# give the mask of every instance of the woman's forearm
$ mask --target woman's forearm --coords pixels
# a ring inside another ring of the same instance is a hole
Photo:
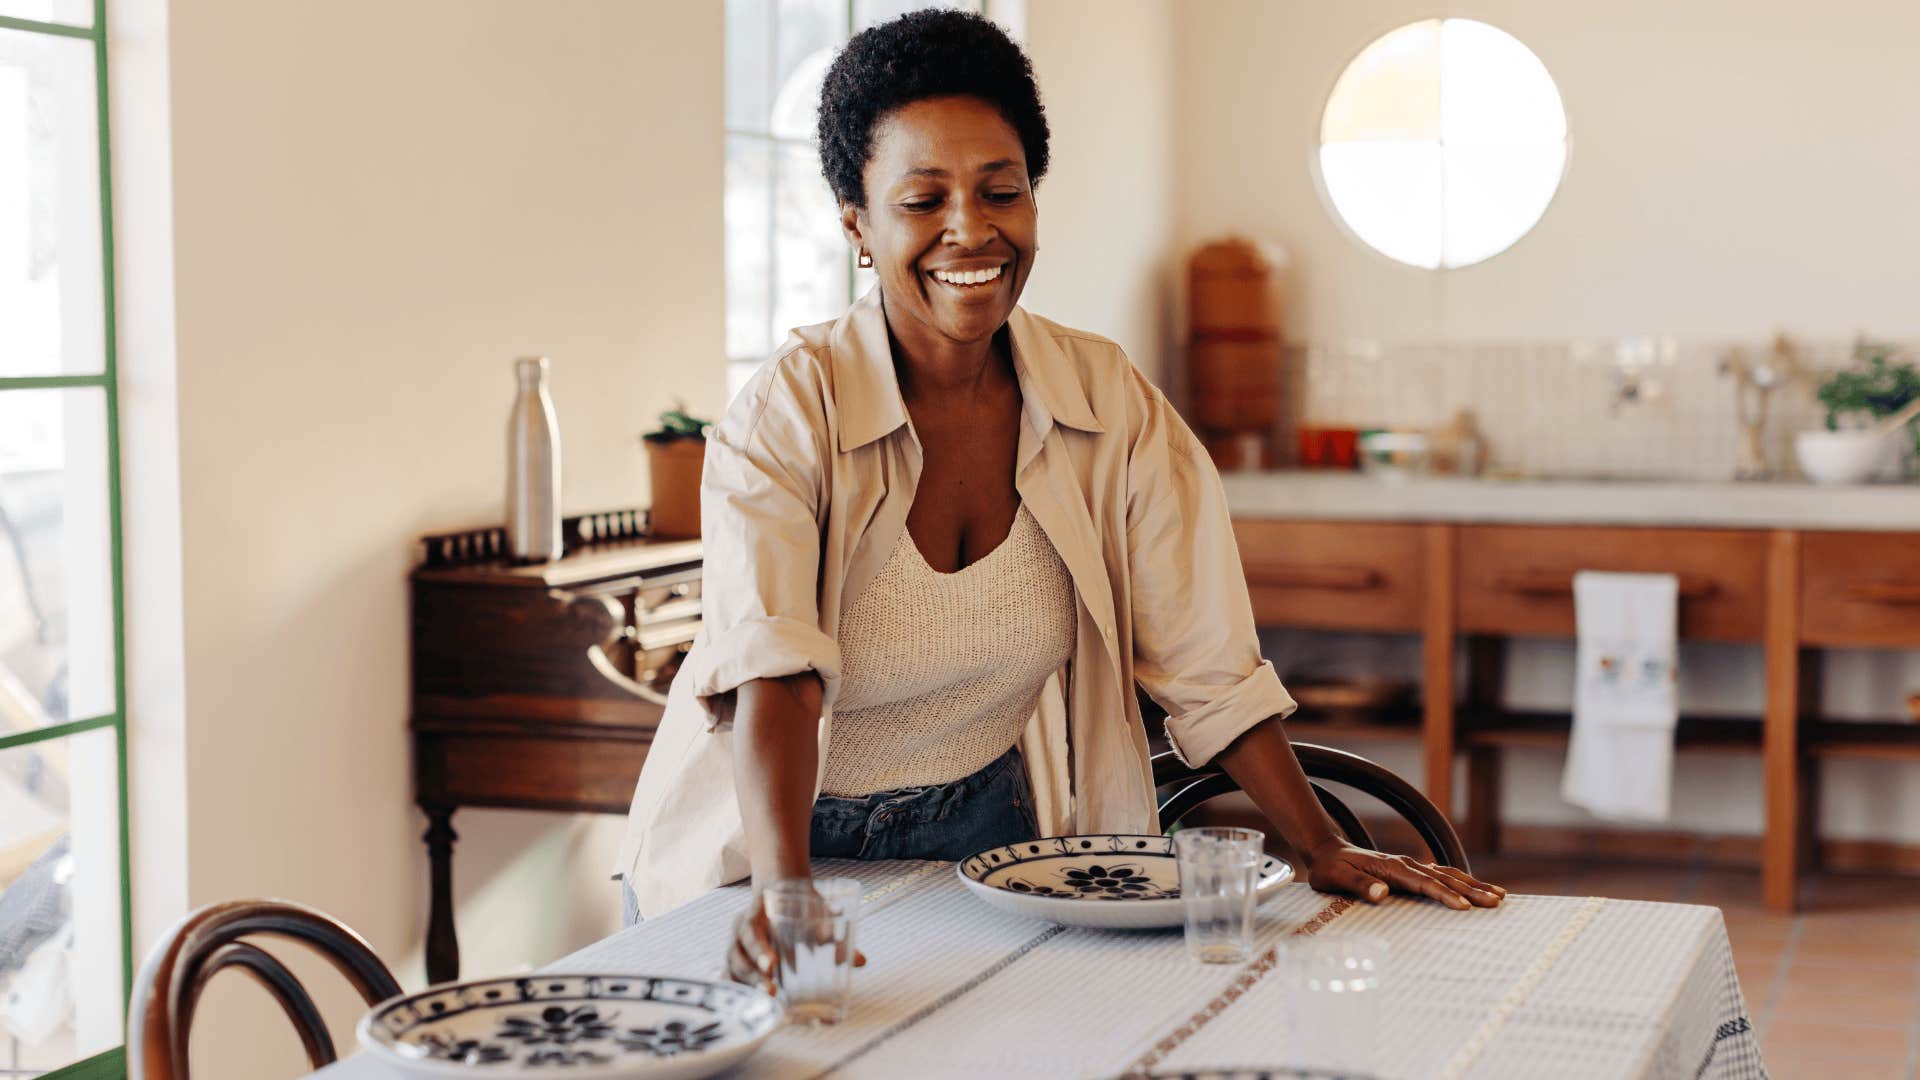
[[[809,876],[809,833],[818,761],[818,735],[823,686],[812,671],[780,678],[755,680],[739,687],[734,721],[736,789],[756,887],[781,878]]]
[[[1279,831],[1290,847],[1302,858],[1310,861],[1319,851],[1343,838],[1315,795],[1278,717],[1272,717],[1249,729],[1218,755],[1217,761]]]

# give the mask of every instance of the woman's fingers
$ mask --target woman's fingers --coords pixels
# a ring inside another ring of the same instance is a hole
[[[1484,907],[1497,907],[1507,892],[1504,888],[1483,882],[1458,869],[1437,864],[1428,864],[1430,870],[1449,880],[1458,890],[1475,904]]]
[[[1369,873],[1359,861],[1350,856],[1342,856],[1329,867],[1324,885],[1317,879],[1311,883],[1317,888],[1327,888],[1348,893],[1372,903],[1380,903],[1391,892],[1387,882]]]
[[[774,977],[772,949],[768,929],[761,918],[755,918],[755,912],[749,910],[736,922],[734,937],[728,956],[728,973],[734,981],[760,986],[770,994],[778,992]]]
[[[1381,871],[1391,884],[1405,892],[1426,896],[1456,910],[1464,910],[1472,906],[1471,901],[1450,881],[1431,871],[1429,867],[1402,856],[1387,860]]]

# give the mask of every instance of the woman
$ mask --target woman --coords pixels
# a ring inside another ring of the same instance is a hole
[[[1219,761],[1292,845],[1312,886],[1378,901],[1394,888],[1460,908],[1497,905],[1504,891],[1458,872],[1347,844],[1315,800],[1280,723],[1295,707],[1259,649],[1223,494],[1207,455],[1166,401],[1111,342],[1050,323],[1015,307],[1038,253],[1035,186],[1047,169],[1048,129],[1027,58],[988,20],[950,11],[922,11],[855,35],[827,73],[818,117],[823,169],[840,205],[843,232],[880,284],[835,322],[798,330],[741,394],[709,438],[703,493],[706,565],[704,627],[679,676],[638,786],[620,867],[636,910],[649,916],[725,882],[807,876],[810,856],[950,859],[1043,834],[1158,831],[1147,745],[1133,692],[1136,681],[1168,710],[1167,736],[1186,762]],[[766,976],[760,928],[744,924],[732,956],[735,977]]]

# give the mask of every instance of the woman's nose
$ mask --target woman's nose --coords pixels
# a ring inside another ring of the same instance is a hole
[[[971,250],[982,247],[995,236],[995,229],[988,220],[977,200],[960,198],[951,200],[943,240],[954,245]]]

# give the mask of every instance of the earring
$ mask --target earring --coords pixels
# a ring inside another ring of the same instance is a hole
[[[858,253],[857,266],[864,269],[873,267],[873,260],[871,254],[864,250]]]

